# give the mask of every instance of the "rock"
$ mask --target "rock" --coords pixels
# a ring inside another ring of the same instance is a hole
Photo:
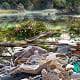
[[[30,75],[31,76],[33,75],[25,73],[21,72],[23,73],[20,72],[12,75],[6,75],[2,77],[1,78],[0,80],[17,80],[26,79],[24,78],[28,79]]]
[[[14,80],[14,78],[11,76],[6,75],[6,76],[1,77],[1,79],[0,80]],[[17,79],[15,79],[15,80],[16,80]]]
[[[43,80],[41,75],[36,75],[38,76],[36,76],[31,80]]]
[[[0,64],[0,68],[3,68],[5,66],[2,64]]]
[[[60,43],[57,48],[57,49],[56,53],[67,54],[71,53],[71,49],[70,51],[71,46],[66,43]],[[66,41],[61,41],[64,42]]]

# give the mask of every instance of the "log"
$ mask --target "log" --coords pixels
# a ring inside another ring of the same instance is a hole
[[[20,41],[17,41],[13,43],[14,42],[0,42],[0,46],[3,47],[18,47],[23,46],[23,47],[29,44],[30,43],[31,43],[36,40],[42,37],[49,36],[50,36],[54,33],[50,32],[45,32],[43,33],[42,33],[29,39],[24,40]]]
[[[19,47],[27,45],[27,42],[23,40],[21,41],[9,42],[0,42],[0,46],[3,47]]]
[[[5,42],[0,42],[0,46],[3,47],[16,47],[17,45],[15,43]]]

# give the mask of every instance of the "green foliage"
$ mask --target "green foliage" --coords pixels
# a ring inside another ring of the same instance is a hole
[[[10,9],[11,7],[12,9],[16,9],[18,4],[20,3],[23,4],[24,7],[25,7],[25,9],[28,9],[28,10],[33,10],[33,9],[36,10],[36,9],[39,10],[39,9],[44,9],[47,8],[46,6],[48,6],[48,8],[50,8],[48,5],[51,5],[52,4],[53,8],[58,8],[58,9],[64,8],[65,9],[70,11],[75,11],[78,12],[79,9],[78,8],[80,7],[80,0],[50,0],[50,1],[49,0],[6,0],[6,2],[3,2],[3,0],[0,0],[0,7],[3,6],[5,9]],[[50,2],[50,3],[49,2]],[[51,8],[52,8],[52,7]]]
[[[78,36],[76,37],[80,36],[80,20],[73,20],[69,22],[68,23],[68,30],[70,33],[70,35],[71,33],[73,37],[74,37]]]
[[[66,0],[53,0],[53,4],[55,8],[65,8],[66,4]]]
[[[2,8],[5,9],[10,9],[10,4],[7,2],[3,2],[2,4]]]
[[[80,7],[80,0],[66,0],[66,9],[67,7],[69,11],[74,12],[78,12],[78,7]]]
[[[44,24],[42,24],[44,23],[39,21],[35,21],[29,20],[31,21],[25,21],[19,24],[17,24],[17,26],[15,30],[15,35],[17,36],[17,39],[21,39],[20,40],[32,37],[37,35],[42,32],[45,32],[46,30],[46,28]],[[18,35],[16,35],[16,34],[17,34]]]
[[[0,41],[5,41],[10,40],[14,37],[12,36],[15,25],[16,24],[9,23],[5,23],[7,22],[0,24]]]
[[[29,20],[31,21],[24,21],[20,23],[16,23],[11,25],[12,24],[6,23],[5,27],[0,27],[0,41],[11,41],[20,40],[24,40],[28,38],[33,37],[42,32],[45,32],[46,30],[46,28],[44,24],[42,23],[44,22],[39,21],[35,21]]]

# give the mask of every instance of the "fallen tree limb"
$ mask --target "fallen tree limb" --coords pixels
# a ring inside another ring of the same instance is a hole
[[[50,32],[44,32],[40,34],[29,39],[26,39],[27,42],[32,42],[42,37],[50,36],[54,33]]]
[[[20,43],[22,42],[15,43],[17,42],[11,43],[13,42],[0,42],[0,46],[3,47],[18,47],[26,44],[26,41],[25,44]]]
[[[42,37],[49,36],[53,35],[52,34],[52,32],[46,32],[42,33],[29,39],[24,40],[20,41],[15,41],[14,43],[10,42],[0,42],[0,46],[3,47],[16,47],[25,46],[29,44],[30,43],[31,43],[36,40]]]
[[[5,47],[13,47],[18,46],[14,43],[6,42],[0,42],[0,46]]]

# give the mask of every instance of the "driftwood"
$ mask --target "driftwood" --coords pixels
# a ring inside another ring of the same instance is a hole
[[[3,47],[18,47],[27,45],[27,42],[25,41],[15,41],[17,42],[12,43],[14,42],[0,42],[0,46]]]
[[[36,36],[26,40],[28,42],[32,42],[42,37],[50,36],[54,33],[50,32],[44,32]]]
[[[29,39],[23,40],[25,41],[18,41],[13,43],[11,42],[0,42],[0,46],[3,47],[15,47],[20,46],[18,47],[23,46],[23,47],[29,44],[30,43],[31,43],[36,40],[42,37],[49,36],[50,36],[54,33],[50,32],[46,32],[42,33]]]
[[[14,43],[6,42],[0,42],[0,46],[3,47],[1,46],[6,47],[13,47],[18,46]]]
[[[23,64],[19,66],[17,66],[10,71],[10,74],[14,74],[18,72],[23,72],[33,74],[37,74],[41,72],[43,68],[44,69],[47,68],[47,64],[48,64],[52,61],[48,61],[44,60],[46,61],[41,61],[40,64],[36,65],[33,65]],[[42,62],[43,62],[43,63],[42,64]]]
[[[24,49],[24,50],[17,52],[13,55],[12,59],[15,64],[17,63],[18,65],[19,62],[23,62],[27,60],[27,59],[33,55],[37,54],[36,58],[37,57],[43,54],[44,54],[48,53],[46,52],[48,51],[40,47],[36,46],[29,46],[25,48]]]

